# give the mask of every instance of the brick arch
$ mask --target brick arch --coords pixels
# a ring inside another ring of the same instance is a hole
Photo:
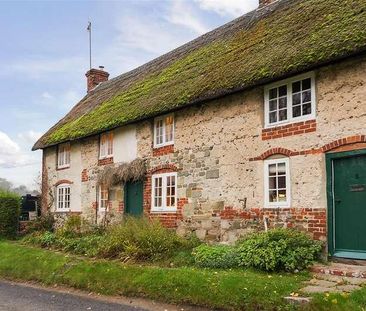
[[[53,185],[56,187],[62,184],[73,184],[73,182],[69,180],[63,179],[58,181]]]
[[[360,143],[366,143],[366,135],[353,135],[355,136],[350,136],[345,138],[339,139],[325,145],[321,148],[322,152],[327,153],[325,152],[333,151],[347,145],[359,144]]]
[[[169,172],[167,171],[173,172],[177,172],[178,170],[178,168],[173,164],[163,164],[158,166],[157,166],[153,168],[148,171],[148,174],[153,174],[162,171],[164,171]]]
[[[294,153],[290,150],[285,148],[281,148],[277,147],[276,148],[272,148],[263,153],[258,157],[255,158],[255,160],[264,160],[268,158],[273,155],[279,154],[281,155],[288,156],[288,157],[292,155]]]

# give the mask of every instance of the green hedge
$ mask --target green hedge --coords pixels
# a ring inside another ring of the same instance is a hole
[[[16,236],[18,229],[19,214],[20,214],[21,199],[18,195],[8,192],[0,191],[0,237],[12,238]]]

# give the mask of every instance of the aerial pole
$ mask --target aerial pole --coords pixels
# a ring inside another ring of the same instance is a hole
[[[88,69],[92,69],[92,45],[91,38],[92,28],[90,20],[88,23],[87,30],[89,34],[89,66],[90,68]]]

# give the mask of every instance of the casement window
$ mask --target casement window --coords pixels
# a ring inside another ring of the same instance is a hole
[[[265,126],[268,127],[294,122],[306,120],[315,118],[315,81],[314,74],[310,73],[273,84],[265,88]]]
[[[70,198],[71,194],[70,189],[70,185],[68,184],[62,184],[56,187],[56,201],[57,205],[56,210],[59,212],[63,212],[70,211]]]
[[[70,166],[70,143],[63,143],[58,146],[57,161],[57,167],[60,168],[66,168]]]
[[[264,163],[265,167],[264,171],[265,197],[265,203],[266,207],[290,207],[290,183],[289,162],[289,158],[282,158],[276,159],[266,160]]]
[[[100,211],[104,211],[106,210],[108,206],[109,194],[109,189],[103,184],[99,186],[99,209]]]
[[[152,206],[151,210],[154,212],[162,212],[160,211],[168,212],[172,212],[176,211],[177,205],[177,173],[165,173],[163,174],[157,174],[152,176]]]
[[[99,158],[101,159],[108,158],[113,156],[113,133],[111,132],[107,132],[109,133],[104,133],[100,135],[100,147]]]
[[[154,123],[154,147],[160,147],[168,145],[174,144],[174,116],[172,114],[161,117],[155,118]]]

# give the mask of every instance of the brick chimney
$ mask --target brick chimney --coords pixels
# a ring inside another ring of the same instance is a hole
[[[108,80],[109,74],[108,72],[104,71],[104,67],[103,66],[99,66],[99,69],[91,69],[86,73],[87,81],[87,92],[89,92],[95,88],[99,84]]]
[[[274,2],[279,1],[277,0],[259,0],[259,8],[262,8]]]

